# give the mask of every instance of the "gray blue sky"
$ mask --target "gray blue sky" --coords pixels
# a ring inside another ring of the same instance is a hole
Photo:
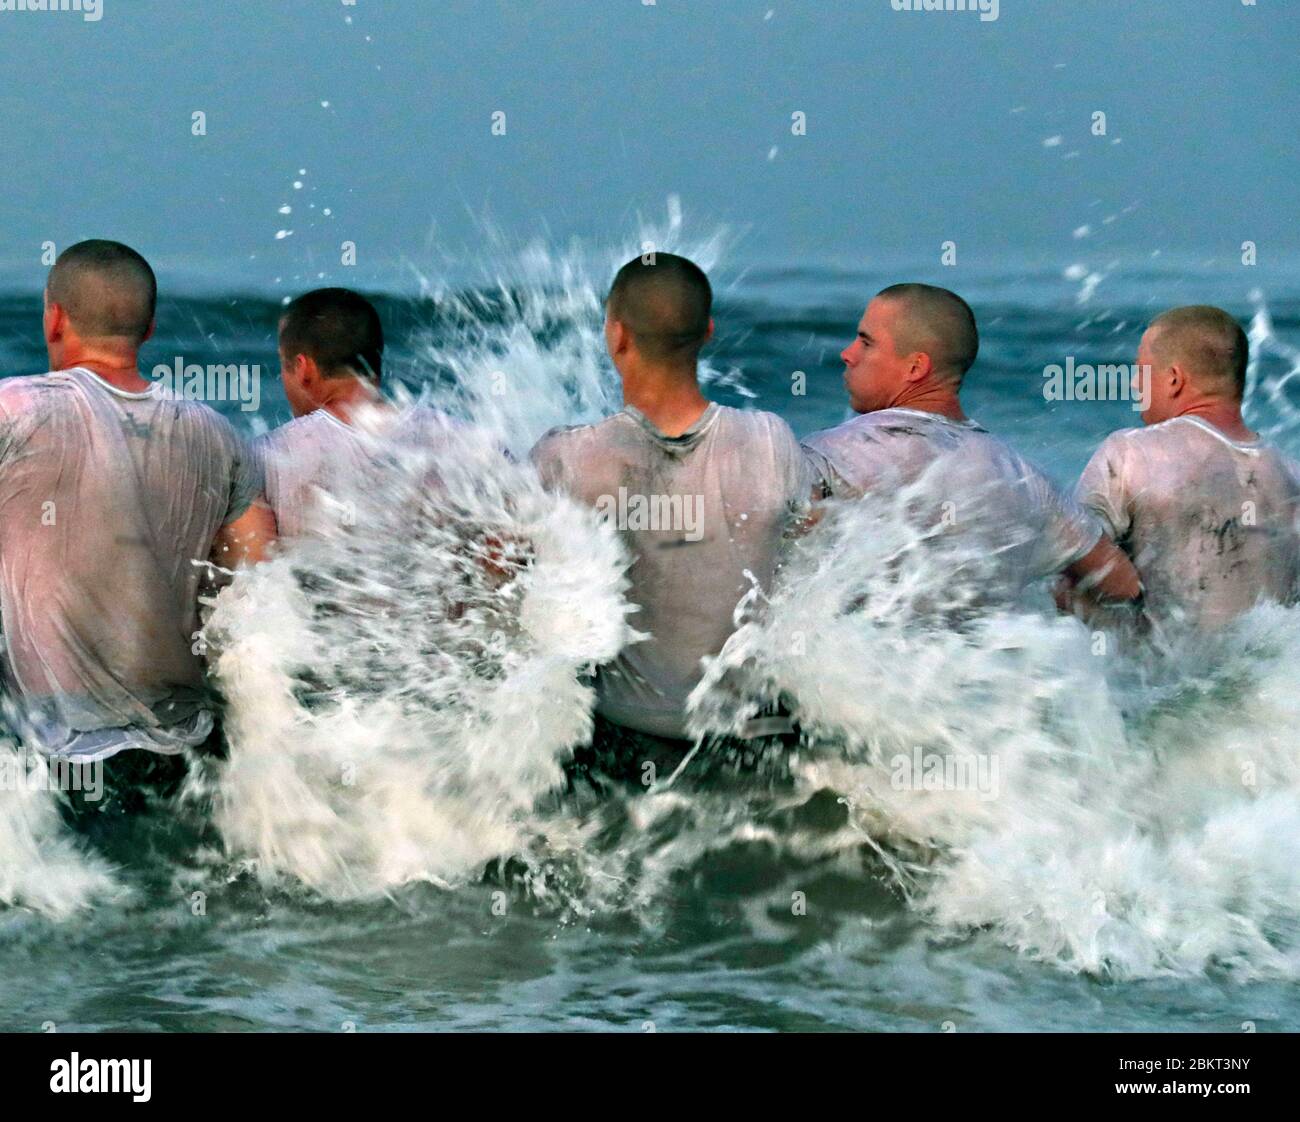
[[[9,173],[0,195],[0,261],[10,270],[39,269],[40,244],[104,235],[129,242],[178,275],[258,286],[325,274],[339,280],[341,242],[356,242],[360,278],[395,282],[407,267],[473,260],[488,222],[514,241],[632,238],[638,214],[660,218],[670,193],[680,197],[690,230],[733,229],[741,259],[782,264],[937,258],[943,241],[955,240],[964,263],[1073,260],[1083,252],[1144,258],[1157,249],[1210,265],[1237,266],[1242,241],[1257,241],[1262,263],[1276,263],[1300,244],[1295,78],[1300,39],[1300,3],[1281,0],[1002,0],[996,22],[969,13],[899,12],[883,0],[372,0],[103,0],[103,16],[0,11],[0,143]],[[1107,113],[1107,136],[1091,135],[1094,111]],[[206,113],[206,136],[191,135],[192,112]],[[793,112],[806,113],[807,135],[791,135]],[[506,135],[492,136],[493,112],[506,113]]]

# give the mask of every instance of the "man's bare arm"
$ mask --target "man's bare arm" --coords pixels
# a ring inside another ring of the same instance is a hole
[[[1142,592],[1139,575],[1128,557],[1110,538],[1103,535],[1092,549],[1083,557],[1067,568],[1066,573],[1070,586],[1069,596],[1103,604],[1130,603],[1138,599]],[[1058,605],[1063,598],[1058,589]]]
[[[813,488],[806,506],[795,512],[786,527],[784,534],[785,540],[792,541],[804,537],[819,525],[826,514],[825,500],[829,497],[824,487],[819,483]]]
[[[222,568],[234,569],[243,565],[253,565],[266,559],[278,536],[274,514],[264,498],[258,497],[243,514],[219,529],[213,544],[211,561]]]

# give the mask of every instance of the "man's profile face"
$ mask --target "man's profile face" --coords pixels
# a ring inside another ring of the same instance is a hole
[[[856,338],[840,355],[845,365],[844,380],[852,409],[859,414],[888,408],[905,387],[910,365],[896,350],[895,337],[896,310],[890,302],[877,298],[870,302],[858,326]]]

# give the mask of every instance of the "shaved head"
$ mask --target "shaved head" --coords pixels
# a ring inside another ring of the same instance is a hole
[[[656,253],[634,259],[623,266],[616,275],[607,300],[607,314],[627,328],[641,353],[653,362],[693,362],[708,337],[712,297],[710,282],[701,269],[686,258],[666,253]]]
[[[1242,398],[1245,388],[1249,346],[1246,334],[1234,318],[1223,310],[1212,306],[1188,306],[1167,311],[1154,320],[1148,330],[1148,341],[1153,358],[1164,368],[1179,364],[1201,390],[1213,393],[1226,393],[1238,400]]]
[[[895,347],[900,355],[922,352],[929,355],[936,373],[959,382],[974,363],[979,349],[979,339],[974,314],[965,300],[949,290],[920,283],[907,283],[890,286],[878,293],[876,299],[885,300],[896,310]]]
[[[104,240],[87,240],[69,247],[57,259],[49,274],[46,288],[48,301],[63,308],[73,329],[84,339],[125,339],[137,347],[147,337],[155,312],[157,289],[155,275],[146,260],[134,250],[120,243]]]
[[[378,384],[381,376],[384,336],[378,311],[370,301],[352,290],[335,287],[315,290],[296,297],[286,308],[280,321],[279,332],[280,348],[290,357],[302,353],[314,359],[324,377],[363,376]]]

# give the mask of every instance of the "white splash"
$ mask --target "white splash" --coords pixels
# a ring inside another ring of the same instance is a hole
[[[1241,978],[1300,975],[1300,735],[1300,701],[1293,682],[1300,655],[1300,613],[1263,606],[1215,641],[1188,645],[1157,675],[1143,656],[1133,663],[1073,620],[1029,612],[995,612],[951,629],[937,623],[955,604],[949,561],[936,566],[897,514],[864,505],[823,526],[795,551],[762,617],[737,631],[693,698],[699,729],[729,730],[768,700],[783,698],[813,742],[796,763],[796,785],[806,793],[831,790],[848,805],[853,831],[875,849],[913,905],[953,936],[984,928],[1019,951],[1069,970],[1125,978],[1227,971]],[[922,784],[909,779],[915,753],[945,761],[959,775],[993,774],[991,791],[970,783]]]
[[[49,789],[47,765],[38,755],[19,751],[8,738],[0,738],[0,771],[7,779],[0,787],[0,904],[11,907],[29,908],[61,921],[98,903],[121,902],[128,894],[114,879],[105,861],[86,853],[62,821],[55,792]]]
[[[230,756],[211,791],[215,819],[230,856],[267,881],[287,876],[332,899],[373,896],[414,880],[451,885],[479,874],[491,859],[527,852],[535,834],[534,803],[563,785],[562,761],[590,733],[592,693],[578,676],[587,664],[612,658],[631,634],[625,622],[624,555],[613,531],[572,501],[544,494],[532,468],[511,464],[467,432],[464,449],[437,465],[439,486],[429,487],[429,464],[395,463],[380,481],[368,476],[365,492],[340,497],[356,516],[324,537],[239,577],[217,600],[207,630],[219,652],[214,671],[226,695]]]

